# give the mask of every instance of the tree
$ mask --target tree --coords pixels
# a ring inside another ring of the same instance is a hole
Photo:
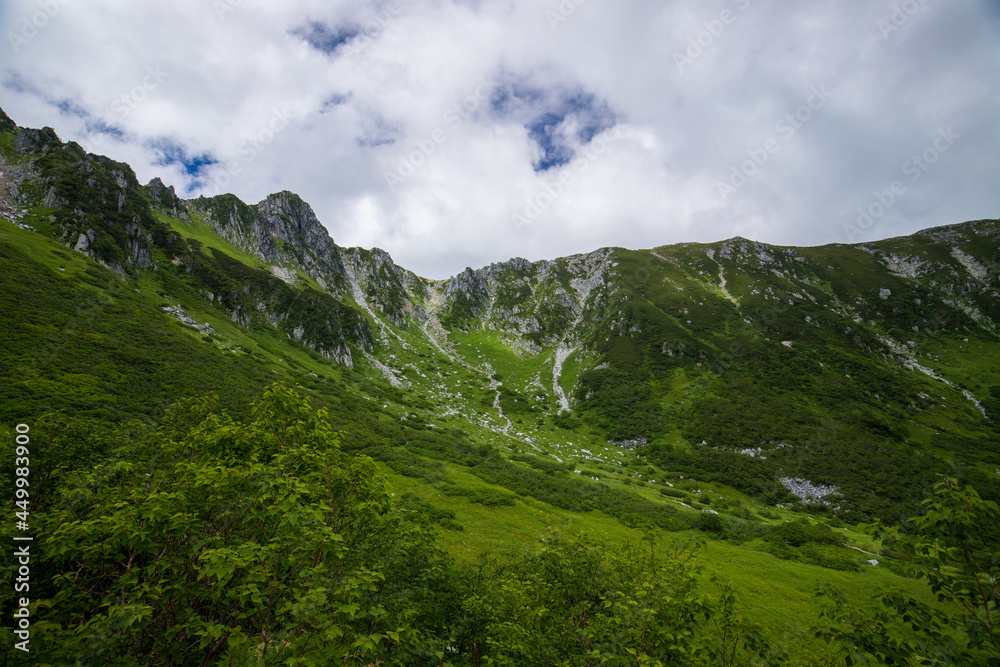
[[[717,603],[700,593],[693,559],[699,544],[677,544],[664,556],[655,554],[655,541],[650,533],[648,554],[632,545],[616,547],[587,538],[569,539],[551,533],[533,552],[517,557],[484,559],[474,572],[471,590],[463,602],[472,619],[471,631],[464,641],[473,665],[679,665],[777,664],[778,656],[771,651],[759,630],[735,613],[735,592],[723,584]]]
[[[925,512],[908,523],[906,532],[881,528],[878,533],[885,547],[900,553],[908,564],[909,574],[926,580],[942,605],[935,608],[902,593],[894,592],[881,595],[878,608],[864,610],[852,609],[841,595],[827,585],[819,592],[827,601],[821,609],[821,617],[827,621],[824,627],[816,629],[817,636],[839,643],[846,664],[925,665],[1000,664],[999,628],[1000,574],[1000,512],[995,502],[983,500],[972,487],[960,487],[955,479],[944,478],[934,488],[934,496],[924,501]]]
[[[445,583],[446,562],[429,535],[395,508],[371,459],[344,454],[323,410],[316,411],[292,389],[276,384],[254,405],[250,422],[242,425],[215,411],[212,398],[193,399],[176,406],[156,431],[136,444],[122,444],[101,462],[70,477],[55,508],[45,517],[43,558],[53,577],[54,595],[39,604],[57,613],[40,615],[37,659],[57,664],[185,665],[206,664],[401,664],[434,655],[442,629],[433,608]]]

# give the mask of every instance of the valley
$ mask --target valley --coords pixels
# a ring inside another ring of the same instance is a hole
[[[668,550],[675,539],[700,541],[701,581],[717,576],[735,586],[748,617],[786,654],[787,664],[833,664],[838,650],[817,639],[816,586],[829,580],[857,606],[881,591],[904,592],[932,608],[961,613],[955,600],[938,600],[881,531],[919,515],[943,477],[974,488],[987,504],[1000,499],[1000,220],[973,221],[872,243],[804,248],[776,247],[741,238],[640,250],[605,247],[584,255],[533,262],[518,257],[439,281],[418,277],[380,250],[338,247],[308,204],[289,191],[250,206],[231,195],[185,200],[157,179],[141,186],[128,166],[61,141],[52,129],[20,129],[0,111],[2,352],[2,429],[26,422],[51,449],[47,484],[35,489],[56,517],[58,489],[75,472],[97,469],[174,420],[172,404],[214,394],[211,411],[242,424],[256,418],[252,404],[277,382],[325,413],[345,455],[369,457],[392,499],[432,534],[447,557],[467,568],[492,555],[525,553],[553,534]],[[200,414],[207,442],[224,442],[241,428]],[[1000,525],[982,524],[977,537],[986,546],[1000,544]]]

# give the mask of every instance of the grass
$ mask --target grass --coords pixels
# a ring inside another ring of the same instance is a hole
[[[168,216],[157,210],[156,215],[159,220],[167,224],[186,239],[193,239],[206,248],[213,248],[222,252],[250,267],[259,269],[268,270],[267,264],[257,258],[241,250],[223,238],[203,220],[202,214],[198,213],[191,214],[191,222]]]
[[[530,548],[550,527],[572,534],[595,533],[614,541],[640,539],[627,508],[653,515],[669,507],[685,520],[704,516],[659,493],[668,483],[726,517],[749,515],[770,526],[802,518],[803,513],[765,507],[760,498],[733,489],[741,481],[708,466],[693,443],[710,439],[710,445],[757,444],[765,438],[794,444],[793,452],[773,454],[774,467],[877,496],[863,511],[911,515],[931,474],[952,470],[967,480],[984,480],[983,495],[1000,493],[991,472],[1000,463],[995,424],[985,422],[958,390],[907,369],[881,352],[879,335],[907,341],[914,321],[929,314],[913,297],[931,288],[886,272],[876,256],[847,247],[799,250],[802,263],[775,247],[771,264],[738,254],[725,262],[729,293],[740,295],[738,306],[724,298],[716,283],[723,244],[668,247],[678,262],[663,262],[644,252],[615,250],[609,278],[622,288],[608,293],[599,314],[586,312],[579,349],[564,362],[560,384],[570,397],[581,383],[595,388],[595,397],[576,402],[574,414],[557,417],[552,381],[553,347],[532,355],[515,345],[515,334],[478,325],[449,333],[457,357],[442,354],[417,327],[396,329],[377,313],[361,313],[377,341],[372,358],[393,370],[404,386],[396,389],[355,345],[354,371],[330,362],[259,318],[246,327],[235,323],[223,307],[206,299],[206,283],[172,264],[166,248],[155,250],[159,268],[123,279],[53,240],[55,211],[35,206],[25,218],[41,235],[0,222],[0,277],[4,419],[27,420],[49,409],[112,423],[135,418],[154,423],[176,399],[216,390],[223,406],[237,411],[273,380],[299,383],[345,433],[345,446],[378,459],[395,494],[411,493],[434,508],[453,513],[463,530],[439,529],[440,542],[461,564],[497,550]],[[707,570],[739,586],[748,612],[802,663],[825,654],[810,634],[816,582],[830,580],[858,603],[880,588],[904,590],[929,600],[922,584],[867,565],[853,574],[775,558],[764,543],[711,541],[700,557]],[[986,401],[1000,384],[1000,340],[960,319],[919,344],[918,360]],[[251,276],[262,291],[287,287],[250,270],[269,271],[269,266],[225,241],[196,214],[190,223],[155,212],[154,219],[184,236],[217,274]],[[646,429],[652,447],[637,454],[608,443],[613,428],[626,419]],[[937,280],[959,265],[947,252],[918,239],[884,244],[888,250],[932,257],[943,266]],[[575,507],[553,489],[588,492],[607,488],[592,511],[574,513],[538,499]],[[531,297],[538,302],[572,287],[565,263]],[[161,310],[175,303],[217,332],[207,338]],[[693,473],[659,466],[654,447],[688,455]],[[850,545],[878,552],[871,537],[851,527],[839,531]],[[299,268],[291,297],[322,290]],[[512,488],[529,489],[512,504],[493,507],[475,500],[510,496]],[[553,331],[565,326],[565,311],[549,310]],[[555,462],[568,463],[600,484],[557,469]],[[505,464],[490,478],[483,470],[484,457]],[[994,316],[997,307],[973,294],[978,307]],[[658,539],[692,538],[695,532],[660,533]],[[494,408],[494,381],[502,382],[501,409]],[[897,299],[883,304],[878,290],[888,287]],[[519,282],[509,305],[530,293]],[[0,150],[9,153],[11,136],[0,132]],[[522,455],[537,455],[548,464],[529,465]]]
[[[780,559],[757,549],[751,543],[740,545],[710,539],[698,556],[707,590],[714,590],[709,578],[718,577],[737,587],[742,610],[753,622],[761,624],[774,643],[789,651],[789,664],[807,664],[811,661],[834,658],[828,647],[812,636],[811,630],[818,622],[816,610],[816,584],[828,580],[855,605],[868,604],[876,592],[883,590],[904,591],[927,603],[934,603],[934,597],[924,583],[900,577],[884,567],[865,566],[856,573],[842,572]],[[627,527],[600,512],[573,513],[530,499],[521,499],[514,507],[490,508],[469,501],[460,496],[450,496],[418,480],[398,475],[386,470],[385,475],[390,488],[398,497],[409,491],[433,506],[453,512],[463,531],[438,529],[439,543],[460,564],[472,564],[482,554],[531,549],[551,528],[570,535],[588,534],[605,538],[611,542],[640,541],[644,533]],[[455,484],[468,489],[494,488],[457,466],[447,465],[448,478]],[[691,531],[676,533],[658,532],[658,549],[664,549],[675,539],[687,540],[702,537]],[[845,530],[850,542],[867,547],[874,546],[867,535]],[[775,522],[802,515],[778,510],[781,517]],[[858,552],[859,562],[867,557]]]

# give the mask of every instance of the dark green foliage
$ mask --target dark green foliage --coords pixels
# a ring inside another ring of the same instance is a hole
[[[535,409],[528,398],[514,390],[502,386],[499,388],[500,396],[500,402],[501,408],[505,414],[512,415],[522,415],[534,413]]]
[[[829,526],[819,523],[813,523],[806,519],[801,519],[795,522],[790,521],[778,525],[772,531],[770,537],[772,541],[785,543],[791,546],[800,546],[807,543],[841,545],[845,542],[842,536],[832,530]]]
[[[44,518],[39,533],[49,536],[43,553],[44,587],[33,595],[39,605],[59,610],[59,616],[36,626],[33,657],[56,665],[98,660],[104,664],[167,665],[261,661],[266,665],[304,657],[308,664],[333,664],[352,657],[398,664],[428,659],[438,647],[439,618],[433,611],[435,590],[445,590],[447,564],[427,533],[419,530],[394,508],[369,458],[344,456],[322,410],[314,413],[294,392],[275,386],[254,407],[252,421],[242,426],[219,413],[210,401],[196,400],[178,407],[152,435],[111,448],[94,467],[83,467],[62,485],[60,500]],[[9,629],[4,631],[6,647],[12,645]]]
[[[481,488],[471,489],[449,485],[441,487],[442,492],[449,496],[456,496],[468,498],[469,502],[480,504],[489,507],[513,506],[516,504],[517,496],[494,489],[483,489]]]
[[[578,418],[573,416],[572,412],[561,412],[554,417],[553,418],[553,424],[558,427],[569,430],[573,430],[581,427],[582,421]]]
[[[649,444],[643,451],[649,460],[664,469],[678,471],[702,481],[725,483],[742,492],[770,503],[785,501],[788,495],[787,490],[777,481],[778,473],[777,467],[770,461],[733,452],[698,446],[685,450],[661,444]]]
[[[65,410],[69,416],[91,417],[115,423],[135,418],[155,420],[173,400],[207,391],[223,391],[222,406],[241,411],[271,379],[263,366],[234,356],[224,356],[202,342],[186,335],[180,326],[106,270],[95,265],[84,270],[82,284],[71,281],[21,252],[17,247],[0,241],[0,260],[6,268],[0,274],[0,327],[4,332],[4,345],[0,346],[0,369],[7,379],[0,386],[0,417],[6,421],[35,419],[44,412]]]
[[[724,528],[724,537],[728,540],[738,544],[765,537],[772,531],[768,524],[753,519],[752,514],[748,514],[749,518],[739,518],[727,517],[723,520]]]
[[[695,523],[695,528],[700,531],[718,534],[724,532],[724,526],[721,518],[716,514],[702,512],[698,517]]]
[[[1000,664],[1000,545],[983,538],[980,528],[1000,524],[1000,511],[995,503],[983,500],[973,488],[958,486],[956,480],[946,478],[935,487],[934,497],[925,500],[925,512],[908,523],[908,533],[879,527],[876,534],[904,559],[913,575],[926,579],[944,606],[932,607],[904,594],[890,591],[876,596],[877,604],[861,609],[850,606],[838,592],[828,585],[821,586],[817,593],[822,599],[820,615],[823,624],[814,630],[818,636],[838,644],[845,665],[862,664],[867,661],[888,665],[987,665]]]
[[[513,455],[510,460],[526,463],[535,469],[553,474],[564,473],[572,469],[565,464],[550,460],[528,455]]]
[[[472,468],[472,472],[487,482],[505,487],[522,496],[530,496],[560,508],[575,511],[586,511],[598,509],[616,518],[624,524],[633,527],[656,526],[666,530],[679,530],[689,527],[687,517],[681,515],[672,507],[651,502],[626,491],[610,488],[602,484],[589,482],[574,476],[555,476],[492,458]]]
[[[859,554],[847,549],[808,543],[794,550],[792,560],[840,571],[855,572],[861,569]]]
[[[422,478],[430,482],[442,481],[446,478],[443,465],[435,461],[430,461],[417,455],[403,447],[382,446],[365,447],[356,449],[363,449],[364,453],[379,461],[384,463],[395,472],[410,477]]]
[[[74,664],[78,661],[128,665],[261,664],[352,664],[431,664],[448,651],[455,664],[547,664],[547,655],[579,656],[586,665],[654,656],[689,665],[728,665],[751,655],[769,663],[776,659],[759,630],[734,613],[734,594],[724,587],[718,600],[700,595],[688,551],[681,547],[665,557],[632,549],[552,539],[537,554],[485,562],[457,574],[434,546],[426,525],[462,531],[453,514],[408,493],[393,503],[369,459],[344,453],[324,410],[315,411],[295,391],[276,385],[267,391],[244,424],[231,419],[212,398],[188,400],[172,408],[158,427],[109,430],[61,419],[38,423],[37,445],[49,448],[36,459],[39,532],[48,536],[41,562],[34,563],[33,611],[59,609],[33,625],[33,658],[52,664]],[[492,507],[511,505],[514,496],[481,488],[469,492],[446,485],[441,490]],[[12,634],[6,626],[0,633],[11,656]],[[524,614],[516,610],[524,603],[539,608]],[[0,601],[9,613],[10,589]]]
[[[568,541],[556,535],[545,538],[536,550],[515,558],[484,558],[471,576],[470,590],[462,606],[472,617],[469,629],[460,640],[475,665],[485,664],[514,666],[557,665],[708,665],[777,664],[779,660],[757,628],[735,612],[735,594],[726,586],[717,600],[700,593],[697,572],[690,561],[695,545],[677,545],[665,555],[628,548],[616,548],[586,539]]]
[[[411,512],[411,520],[417,523],[425,525],[437,524],[446,529],[456,531],[464,530],[461,524],[457,522],[455,513],[449,510],[435,507],[412,493],[405,493],[396,504],[401,510]]]
[[[650,379],[647,371],[643,369],[638,352],[637,344],[632,338],[616,337],[605,344],[604,357],[611,367],[587,372],[581,375],[577,390],[577,397],[596,424],[605,431],[610,440],[622,440],[646,436],[659,430],[662,426],[661,412],[649,383]]]

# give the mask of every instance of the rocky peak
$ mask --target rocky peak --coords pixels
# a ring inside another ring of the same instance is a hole
[[[14,121],[0,108],[0,132],[16,132],[19,128]]]
[[[62,146],[62,142],[52,128],[46,127],[41,129],[23,128],[19,130],[15,139],[14,146],[15,150],[22,155],[35,152],[40,152],[45,153],[51,150]]]
[[[278,240],[310,250],[319,257],[326,258],[339,254],[335,245],[327,230],[318,219],[310,205],[295,194],[288,191],[283,191],[271,195],[257,204],[256,208],[268,231]]]
[[[468,310],[470,315],[477,316],[487,308],[490,297],[489,284],[487,278],[487,269],[474,270],[467,267],[464,271],[449,279],[444,291],[444,297],[445,303],[454,306],[456,301],[461,303],[461,308]]]
[[[184,202],[177,196],[173,186],[166,186],[159,177],[155,177],[145,187],[152,200],[157,204],[168,214],[174,217],[190,221],[190,217]]]
[[[173,206],[179,201],[173,186],[166,186],[159,177],[154,177],[146,186],[150,193],[155,200],[162,203]]]
[[[224,238],[242,250],[270,264],[298,267],[336,296],[340,296],[347,286],[339,250],[310,206],[294,193],[283,191],[269,196],[255,205],[247,205],[231,194],[203,197],[185,202],[190,209],[203,215],[206,222]]]

